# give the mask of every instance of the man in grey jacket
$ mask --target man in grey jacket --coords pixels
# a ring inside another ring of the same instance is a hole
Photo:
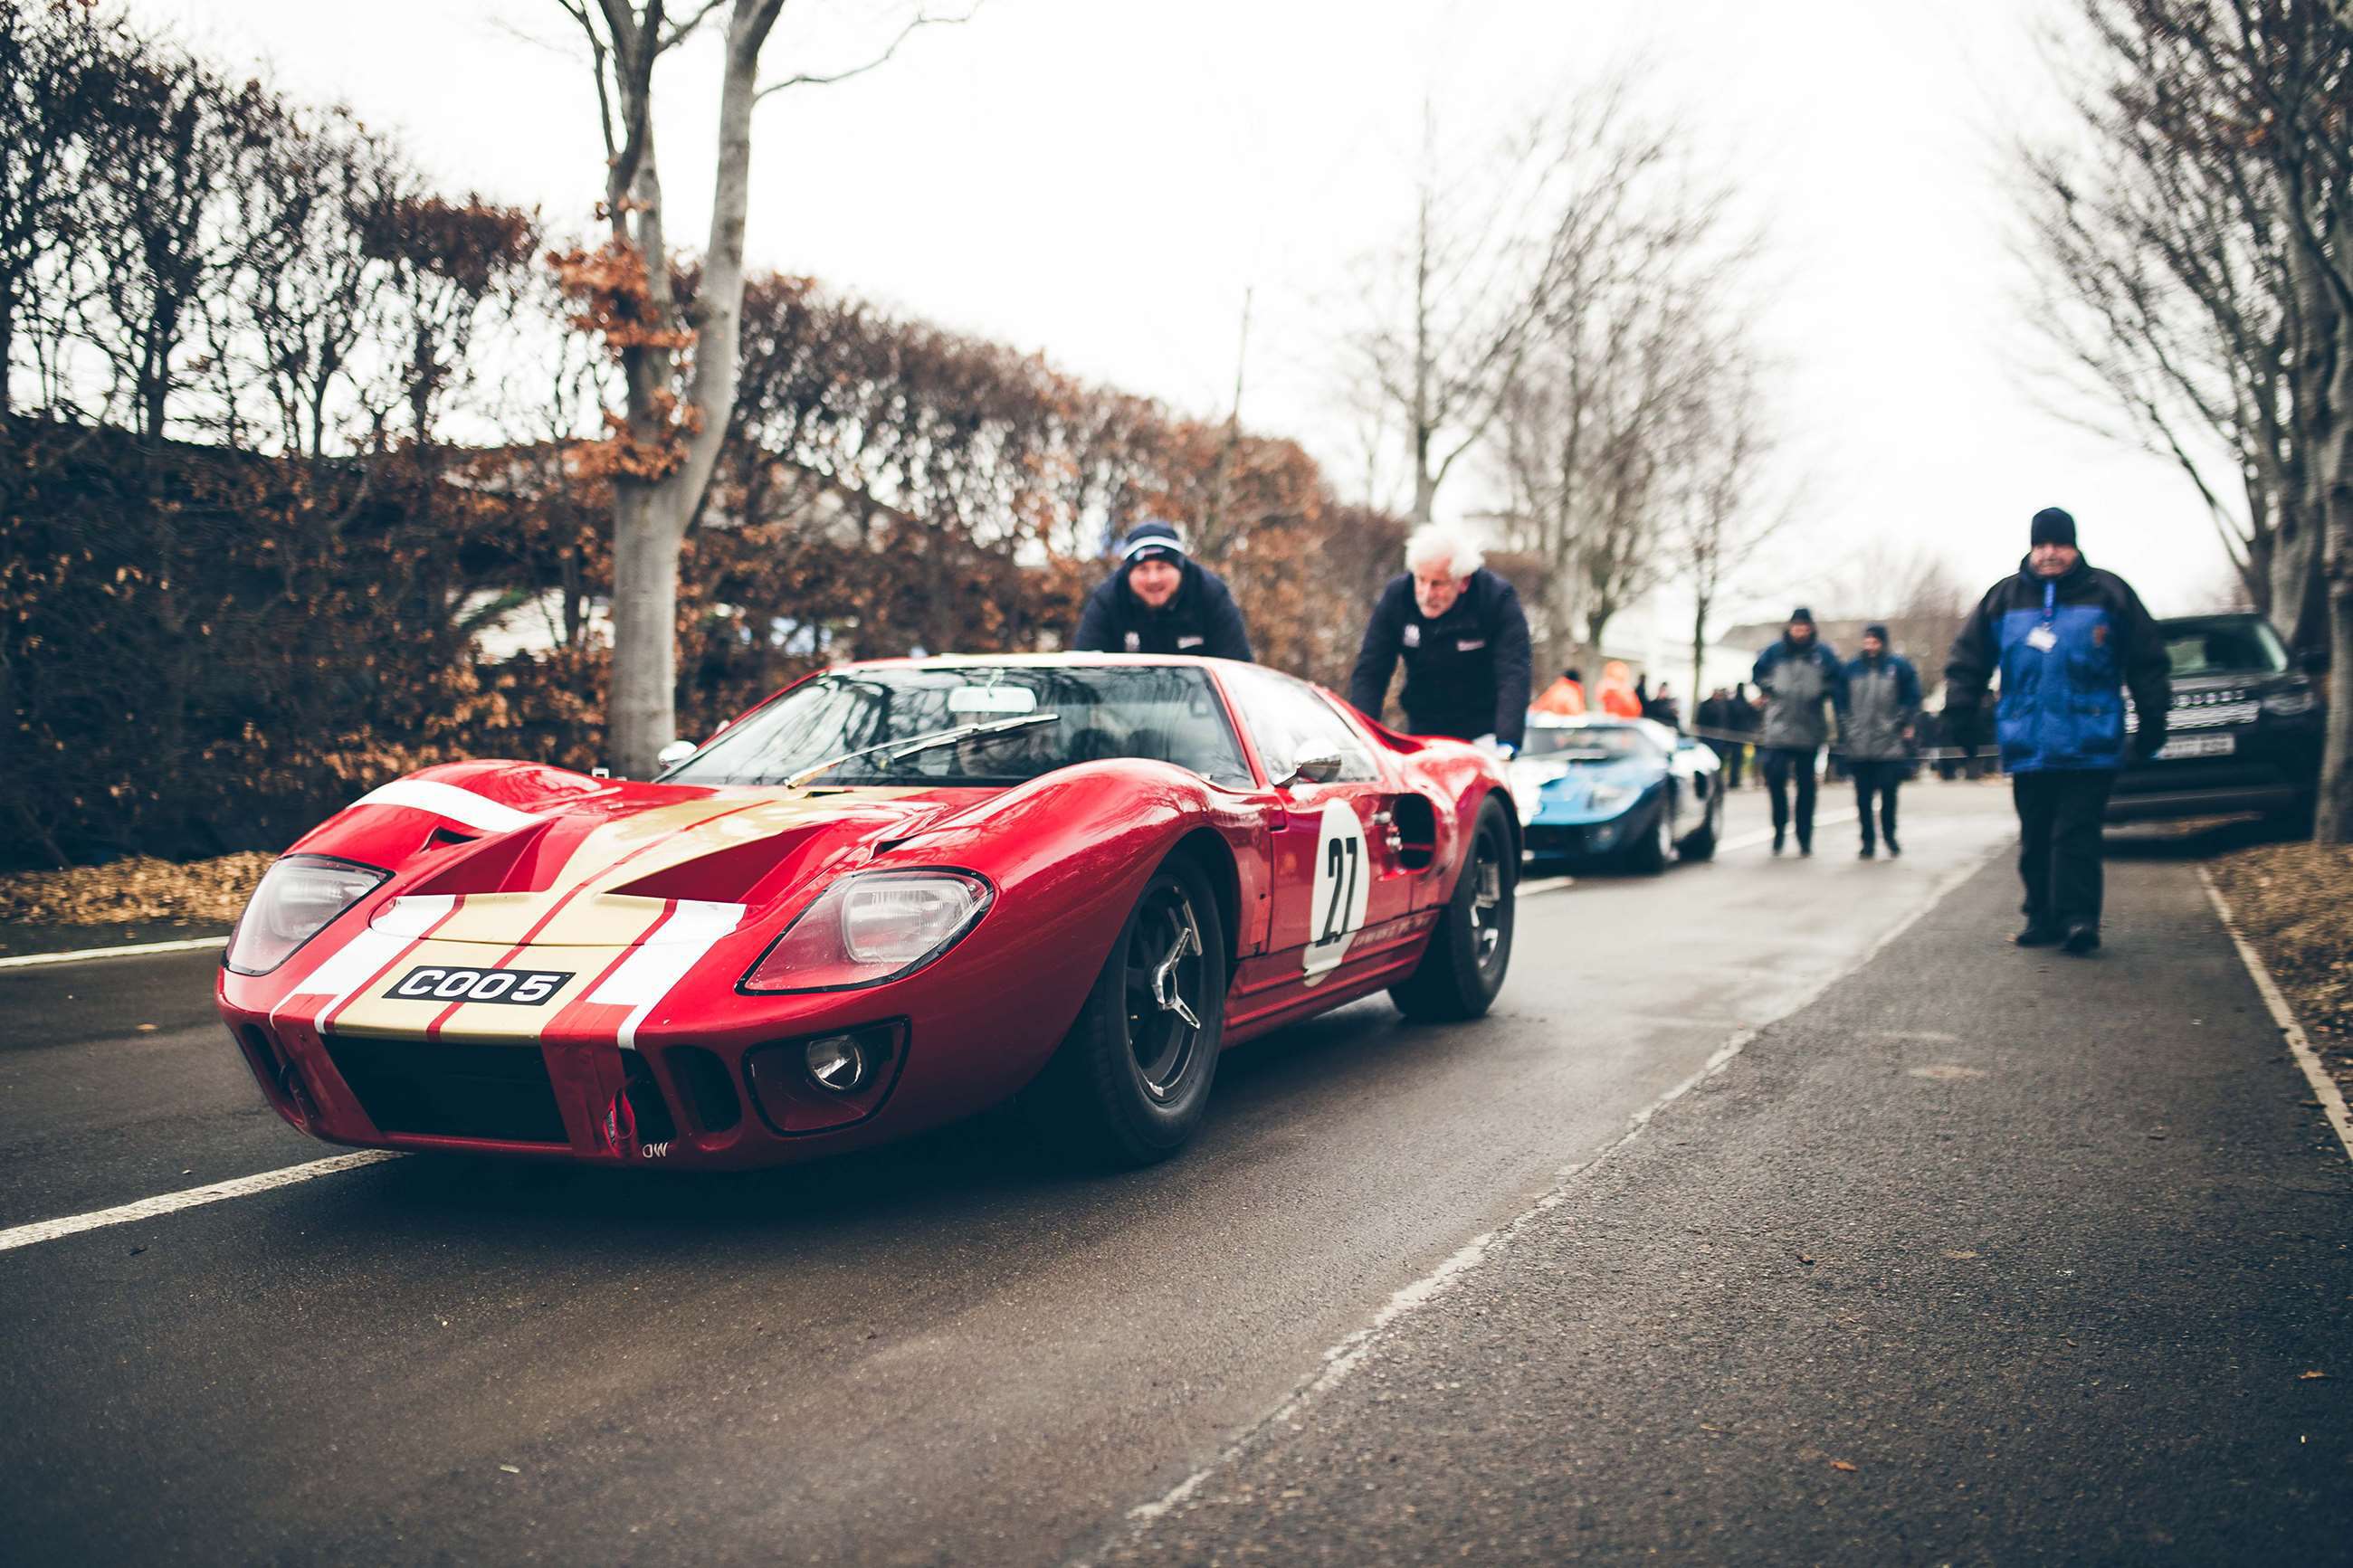
[[[1896,793],[1909,764],[1910,749],[1921,704],[1920,680],[1913,665],[1888,651],[1887,627],[1875,624],[1864,629],[1861,656],[1844,666],[1839,696],[1840,740],[1856,786],[1862,858],[1874,858],[1876,838],[1883,838],[1890,858],[1901,854],[1896,833]],[[1879,821],[1873,819],[1873,795],[1878,796]]]
[[[1782,637],[1759,654],[1751,676],[1764,695],[1763,715],[1757,740],[1760,769],[1769,793],[1773,827],[1772,853],[1781,855],[1791,819],[1789,785],[1796,784],[1795,830],[1800,855],[1811,855],[1820,751],[1829,738],[1829,710],[1837,700],[1842,668],[1832,651],[1820,642],[1811,611],[1803,607],[1794,610]]]

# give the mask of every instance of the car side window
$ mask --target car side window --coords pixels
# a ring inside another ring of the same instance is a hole
[[[1364,782],[1379,778],[1378,767],[1356,731],[1316,690],[1303,682],[1257,666],[1236,665],[1220,670],[1255,742],[1272,783],[1288,776],[1303,752],[1323,749],[1335,750],[1343,760],[1337,781]]]

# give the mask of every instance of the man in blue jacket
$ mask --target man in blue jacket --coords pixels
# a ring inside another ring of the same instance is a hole
[[[1120,547],[1121,564],[1090,595],[1071,647],[1075,651],[1183,654],[1252,661],[1252,653],[1240,612],[1223,579],[1191,560],[1175,526],[1155,519],[1135,525]]]
[[[1780,855],[1792,821],[1788,788],[1793,780],[1796,787],[1794,823],[1800,856],[1811,856],[1820,752],[1829,737],[1831,710],[1836,703],[1843,668],[1833,651],[1820,642],[1810,609],[1801,607],[1793,611],[1782,637],[1759,654],[1750,678],[1765,696],[1757,742],[1759,769],[1769,793],[1773,828],[1772,853]]]
[[[1918,676],[1909,661],[1889,651],[1887,628],[1874,624],[1863,631],[1861,655],[1844,666],[1838,701],[1840,742],[1856,787],[1862,858],[1873,858],[1881,837],[1892,859],[1902,853],[1897,837],[1897,791],[1907,769],[1922,696]],[[1877,797],[1879,817],[1874,824],[1873,797]]]
[[[2102,828],[2106,801],[2127,750],[2123,689],[2128,686],[2139,721],[2130,749],[2144,759],[2163,746],[2170,701],[2169,663],[2157,627],[2132,588],[2116,574],[2088,566],[2078,547],[2075,520],[2063,510],[2049,507],[2032,517],[2030,551],[2019,572],[1990,588],[1954,644],[1947,668],[1946,720],[1953,739],[1972,747],[1982,736],[1981,705],[1992,673],[2001,675],[1996,724],[2004,767],[2010,773],[2021,834],[2021,865],[2026,924],[2014,939],[2021,947],[2062,944],[2069,953],[2087,954],[2099,947],[2103,894]]]

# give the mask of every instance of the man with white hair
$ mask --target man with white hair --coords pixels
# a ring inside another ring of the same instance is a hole
[[[1401,700],[1409,734],[1493,740],[1507,754],[1517,750],[1524,737],[1532,682],[1532,659],[1528,626],[1515,591],[1506,580],[1484,567],[1480,551],[1466,539],[1445,527],[1428,524],[1409,536],[1406,551],[1408,572],[1388,582],[1377,604],[1348,685],[1349,700],[1366,715],[1379,719],[1396,665],[1402,658],[1406,670]]]

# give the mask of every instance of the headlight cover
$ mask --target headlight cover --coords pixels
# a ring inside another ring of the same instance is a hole
[[[260,975],[273,972],[308,941],[388,878],[388,870],[322,856],[292,854],[271,865],[237,922],[223,961],[226,968],[241,974]]]
[[[738,989],[747,994],[780,994],[864,988],[905,976],[933,962],[969,931],[994,898],[989,883],[976,875],[951,869],[861,872],[839,880],[797,918],[745,974]]]
[[[1632,797],[1637,792],[1630,786],[1613,784],[1597,784],[1591,790],[1588,797],[1590,805],[1596,809],[1606,809],[1620,805]]]
[[[2263,696],[2260,700],[2261,710],[2266,715],[2282,718],[2296,717],[2310,712],[2316,706],[2316,697],[2308,688],[2291,688]]]

